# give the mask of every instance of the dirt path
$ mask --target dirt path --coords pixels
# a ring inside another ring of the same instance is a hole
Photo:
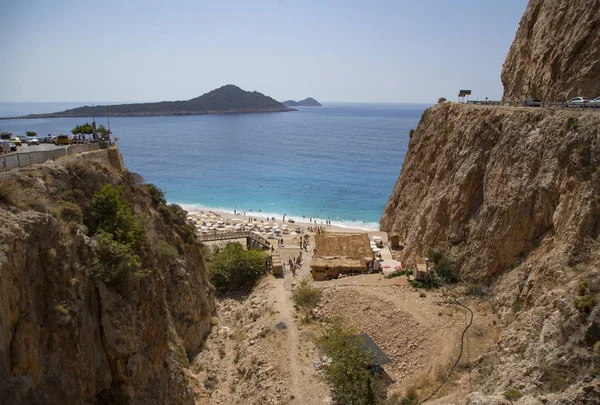
[[[286,332],[288,340],[288,353],[291,382],[291,395],[293,395],[297,403],[305,403],[303,392],[300,385],[303,385],[303,376],[298,365],[298,346],[299,342],[298,335],[298,329],[292,315],[293,307],[290,297],[290,292],[284,288],[284,280],[276,280],[273,290],[271,292],[272,299],[277,302],[280,314],[280,319],[287,327]]]

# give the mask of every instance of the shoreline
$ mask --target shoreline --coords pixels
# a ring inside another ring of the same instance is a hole
[[[326,231],[336,232],[355,233],[355,232],[366,233],[371,236],[383,236],[387,241],[387,233],[376,229],[365,229],[354,227],[340,226],[332,221],[331,225],[321,224],[319,220],[317,224],[313,222],[298,220],[294,220],[294,223],[287,222],[287,216],[286,219],[286,223],[289,229],[298,227],[306,232],[309,227],[316,227],[314,226],[324,227]],[[257,214],[253,212],[244,214],[240,213],[235,214],[232,212],[207,208],[203,209],[195,208],[189,209],[184,205],[181,206],[190,214],[195,213],[212,213],[219,217],[242,220],[256,219],[256,222],[261,223],[271,223],[275,222],[280,224],[283,223],[282,218],[275,217],[275,221],[271,220],[272,216],[267,217],[266,214],[264,217],[259,215],[248,215],[251,214]]]
[[[316,218],[308,218],[295,215],[285,215],[285,222],[290,226],[301,226],[295,224],[300,224],[304,226],[326,226],[328,229],[333,228],[343,230],[367,232],[379,232],[379,222],[373,222],[345,221],[342,220],[336,221],[330,221],[331,225],[327,226],[324,219]],[[261,220],[271,222],[273,217],[278,222],[283,223],[283,214],[276,213],[249,211],[236,211],[238,215],[234,214],[234,210],[229,210],[222,208],[208,207],[197,204],[188,204],[174,202],[190,213],[204,211],[208,212],[211,211],[226,217],[234,217],[243,219],[247,217],[255,218],[260,221]],[[288,219],[292,219],[294,223],[288,222]],[[308,221],[312,219],[312,222]]]

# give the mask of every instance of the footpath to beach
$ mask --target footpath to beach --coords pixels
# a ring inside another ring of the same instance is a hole
[[[329,389],[322,373],[323,352],[318,344],[326,318],[341,317],[372,337],[393,362],[384,366],[384,388],[389,393],[404,393],[408,387],[414,386],[424,393],[430,392],[438,383],[438,379],[455,359],[465,321],[463,311],[452,304],[452,295],[460,293],[456,290],[418,291],[409,285],[405,277],[385,278],[382,273],[368,274],[312,283],[323,290],[323,301],[314,312],[315,318],[307,323],[294,306],[292,292],[296,284],[305,277],[311,279],[310,263],[313,253],[315,233],[309,230],[316,225],[306,222],[287,223],[289,229],[300,228],[300,233],[290,232],[282,236],[285,242],[279,247],[276,239],[270,240],[283,261],[299,256],[299,235],[310,234],[308,250],[302,253],[303,261],[295,277],[288,269],[280,279],[267,274],[249,294],[219,297],[212,331],[201,354],[197,356],[188,372],[198,404],[309,404],[330,403]],[[469,360],[476,359],[493,339],[496,333],[493,322],[495,318],[485,302],[472,302],[468,305],[477,312],[470,339]],[[193,216],[206,215],[204,223],[234,223],[256,223],[266,225],[281,222],[222,212],[196,211]],[[468,369],[465,365],[444,389],[463,399],[469,389]],[[383,263],[391,266],[385,271],[393,271],[395,264],[388,249],[382,249]],[[325,225],[326,231],[345,232],[366,232],[359,230]],[[369,235],[387,239],[385,232],[373,231]]]

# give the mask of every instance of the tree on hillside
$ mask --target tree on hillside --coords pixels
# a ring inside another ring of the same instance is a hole
[[[327,354],[331,358],[331,362],[325,369],[325,375],[332,387],[332,397],[335,403],[342,404],[369,405],[375,405],[376,403],[371,384],[371,377],[367,367],[369,353],[361,347],[357,332],[353,327],[349,326],[340,319],[336,319],[327,326],[322,342]]]
[[[71,131],[72,134],[93,134],[93,129],[92,125],[88,122],[84,123],[86,124],[75,126]]]
[[[245,251],[240,243],[228,243],[223,250],[215,254],[208,265],[210,280],[217,290],[224,292],[254,285],[254,284],[260,277],[264,273],[267,254],[258,250]]]
[[[103,137],[106,136],[106,135],[108,131],[105,126],[101,124],[97,129],[98,133],[100,133]]]

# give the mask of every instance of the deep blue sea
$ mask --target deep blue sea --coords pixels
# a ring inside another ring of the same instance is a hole
[[[195,208],[244,211],[255,216],[274,216],[280,219],[283,214],[296,219],[329,219],[336,225],[377,230],[379,221],[399,174],[408,143],[409,130],[416,127],[422,113],[428,106],[419,104],[385,104],[329,103],[321,107],[300,107],[296,112],[223,115],[158,117],[112,117],[110,124],[128,168],[161,188],[169,201],[181,204],[188,209]],[[0,120],[0,130],[23,136],[27,129],[42,134],[69,133],[70,129],[87,120],[79,118],[25,120]],[[79,106],[85,103],[0,103],[0,117],[58,111]],[[106,118],[98,118],[97,123],[107,125]]]

